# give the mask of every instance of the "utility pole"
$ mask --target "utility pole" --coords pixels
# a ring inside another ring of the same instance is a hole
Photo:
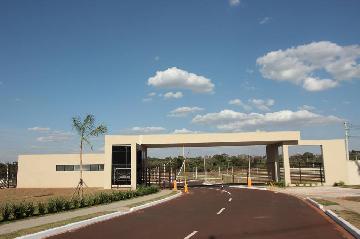
[[[9,163],[5,164],[7,165],[7,188],[11,187],[10,186],[9,179]]]
[[[349,126],[349,122],[345,121],[344,123],[345,133],[345,145],[346,155],[346,159],[349,160],[349,131],[350,127]]]

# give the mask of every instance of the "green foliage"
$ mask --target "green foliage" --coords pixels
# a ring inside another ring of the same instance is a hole
[[[45,203],[41,202],[40,201],[37,205],[38,210],[38,214],[41,215],[46,214],[46,211],[47,207]]]
[[[13,219],[20,219],[26,217],[30,217],[34,215],[42,215],[48,213],[54,213],[79,208],[87,207],[100,204],[104,204],[112,202],[117,201],[128,199],[136,197],[150,194],[158,192],[159,188],[157,186],[153,186],[147,187],[139,186],[138,190],[120,191],[115,190],[111,192],[102,192],[90,195],[88,195],[80,200],[78,198],[68,199],[62,197],[58,197],[49,199],[47,203],[41,202],[37,203],[35,207],[34,202],[25,202],[10,204],[4,204],[0,209],[1,216],[3,221],[7,221]]]
[[[56,202],[55,199],[49,199],[48,203],[47,204],[47,212],[49,213],[53,213],[57,212]]]
[[[281,180],[277,182],[272,182],[273,185],[281,188],[286,187],[285,181]]]
[[[12,215],[13,214],[12,205],[8,203],[5,203],[1,208],[1,216],[3,221],[8,221]]]
[[[33,216],[35,211],[35,207],[33,203],[34,202],[28,202],[26,203],[25,204],[25,216],[28,217]]]
[[[65,200],[64,203],[64,209],[65,211],[70,210],[71,210],[73,205],[71,200]]]
[[[343,186],[346,184],[342,181],[337,181],[339,182],[335,182],[333,185],[334,187],[339,186]]]
[[[21,202],[22,203],[12,204],[12,207],[14,219],[20,219],[25,217],[26,209],[26,207],[25,203]]]

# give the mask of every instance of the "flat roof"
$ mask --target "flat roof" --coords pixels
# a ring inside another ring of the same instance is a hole
[[[278,144],[282,143],[287,144],[297,144],[300,139],[300,131],[278,131],[270,132],[259,131],[255,132],[233,133],[210,133],[176,134],[141,135],[105,135],[105,143],[109,142],[112,144],[138,144],[150,148],[175,147],[201,147],[224,146],[238,146],[259,145]]]

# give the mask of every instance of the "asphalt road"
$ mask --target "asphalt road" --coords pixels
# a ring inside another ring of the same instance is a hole
[[[343,238],[352,238],[347,232],[307,203],[295,197],[284,194],[266,191],[232,188],[227,188],[223,191],[215,188],[191,188],[189,193],[168,202],[113,219],[95,224],[81,229],[52,237],[57,239],[64,238],[90,239],[95,238],[109,239],[116,238],[178,238],[182,239],[205,238],[213,239],[224,238],[283,238],[290,239],[305,238],[324,238],[328,239]]]

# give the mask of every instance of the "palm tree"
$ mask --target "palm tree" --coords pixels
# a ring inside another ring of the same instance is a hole
[[[83,196],[83,187],[85,183],[82,176],[83,174],[83,163],[82,156],[83,152],[84,144],[86,144],[90,146],[91,150],[93,150],[93,146],[90,142],[90,138],[105,134],[107,132],[107,128],[105,125],[101,124],[99,126],[95,126],[95,119],[94,115],[89,114],[82,120],[80,116],[74,117],[72,119],[72,126],[76,131],[80,137],[80,179],[76,189],[73,195],[77,194],[82,200]]]

